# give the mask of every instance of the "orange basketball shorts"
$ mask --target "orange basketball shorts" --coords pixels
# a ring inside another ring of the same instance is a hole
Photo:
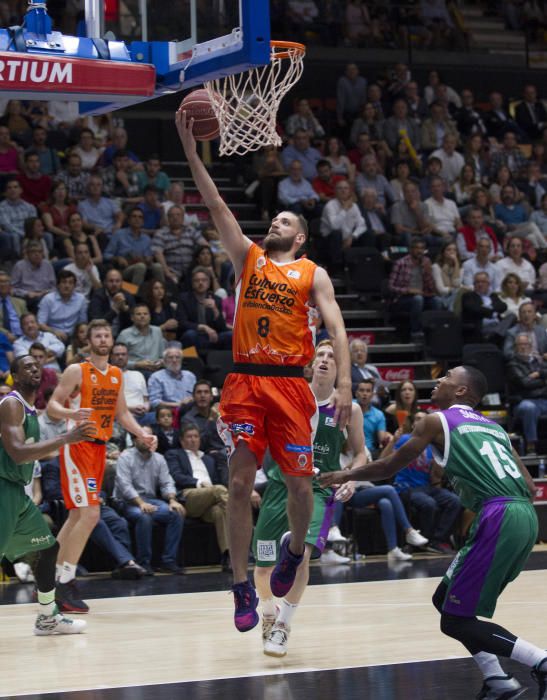
[[[231,455],[240,440],[244,440],[256,457],[258,465],[262,463],[267,446],[272,456],[284,473],[294,476],[309,476],[313,474],[313,444],[318,416],[316,400],[306,380],[301,377],[266,377],[233,373],[226,378],[222,392],[218,430]]]
[[[99,496],[101,490],[105,467],[106,453],[106,445],[86,441],[74,444],[64,445],[60,451],[60,465],[61,487],[66,508],[70,509],[88,506],[100,505]]]

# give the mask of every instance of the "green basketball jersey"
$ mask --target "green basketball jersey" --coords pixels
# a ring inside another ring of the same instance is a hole
[[[443,467],[453,486],[465,506],[475,512],[479,511],[484,501],[495,497],[520,498],[529,498],[529,492],[523,476],[513,457],[509,436],[502,427],[467,406],[455,405],[448,409],[438,412],[443,426],[445,444],[444,455],[436,455],[435,459]]]
[[[34,467],[34,460],[23,464],[17,464],[13,461],[4,448],[0,433],[0,478],[23,484],[29,484],[32,479]],[[25,400],[18,392],[14,390],[5,396],[0,402],[1,403],[9,398],[15,399],[20,402],[24,410],[23,428],[25,436],[25,442],[31,444],[39,441],[40,432],[37,414],[35,408],[29,405]]]
[[[329,401],[318,403],[319,413],[318,424],[313,446],[313,457],[314,467],[318,468],[320,472],[336,471],[340,470],[340,457],[347,435],[345,431],[340,430],[334,419],[335,406],[329,405]],[[279,466],[268,456],[264,463],[264,469],[269,480],[284,483],[285,479]],[[314,478],[314,491],[328,494],[332,492],[330,488],[322,489]]]

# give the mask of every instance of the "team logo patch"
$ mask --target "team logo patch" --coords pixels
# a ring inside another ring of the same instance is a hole
[[[256,265],[258,270],[261,270],[266,264],[266,259],[264,256],[260,256],[257,260]]]
[[[300,272],[297,270],[292,270],[292,269],[288,271],[287,276],[290,278],[299,279],[301,276]]]
[[[333,417],[327,416],[325,419],[325,426],[330,427],[336,427],[336,422],[335,422]]]
[[[97,485],[96,478],[87,478],[87,489],[89,493],[96,493],[97,491]]]
[[[78,504],[80,504],[82,502],[82,498],[81,495],[77,495],[75,498],[75,502]]]
[[[308,457],[306,454],[300,453],[297,460],[298,461],[298,465],[303,468],[307,466],[308,461]]]
[[[230,424],[230,431],[236,434],[241,433],[245,433],[249,435],[254,435],[255,428],[253,424],[247,423],[234,423]]]
[[[257,540],[257,561],[270,561],[275,562],[277,558],[276,551],[276,540]]]
[[[285,450],[291,452],[297,452],[302,453],[311,454],[313,448],[309,445],[298,445],[287,443],[285,446]]]
[[[98,379],[96,375],[92,373],[90,375],[91,380],[93,383],[97,383]]]
[[[111,383],[116,384],[118,384],[118,378],[114,376],[112,376],[111,379]]]

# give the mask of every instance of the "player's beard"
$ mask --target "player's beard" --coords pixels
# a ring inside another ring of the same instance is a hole
[[[102,346],[90,345],[90,349],[92,353],[100,357],[102,357],[109,356],[112,348],[112,346]]]
[[[280,252],[284,253],[288,252],[292,249],[296,235],[292,238],[285,238],[277,235],[273,235],[269,233],[264,239],[263,244],[265,249],[268,253],[275,252]]]

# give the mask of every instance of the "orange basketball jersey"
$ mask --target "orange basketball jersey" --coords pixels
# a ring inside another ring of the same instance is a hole
[[[91,419],[96,424],[96,431],[94,438],[106,442],[111,438],[117,405],[118,395],[122,385],[122,371],[117,367],[108,364],[105,372],[100,371],[91,362],[87,361],[80,364],[82,376],[79,394],[72,399],[72,408],[93,408]]]
[[[233,349],[234,363],[244,363],[304,366],[313,359],[314,349],[316,312],[310,301],[311,291],[316,265],[305,257],[289,263],[275,263],[255,243],[249,248],[243,271],[236,290],[236,311],[234,320]]]

